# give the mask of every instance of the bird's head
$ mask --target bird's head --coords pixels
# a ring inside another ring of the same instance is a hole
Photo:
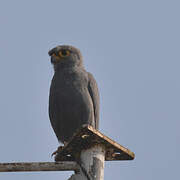
[[[77,66],[82,66],[82,56],[80,50],[72,46],[66,45],[60,45],[50,50],[48,54],[51,56],[51,63],[53,64],[54,68],[55,72],[56,71],[63,68]]]

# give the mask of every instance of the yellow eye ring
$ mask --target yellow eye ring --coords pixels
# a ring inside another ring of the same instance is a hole
[[[59,52],[59,56],[62,57],[66,57],[70,55],[70,51],[68,50],[62,50]]]

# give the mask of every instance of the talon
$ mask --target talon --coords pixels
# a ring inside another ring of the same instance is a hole
[[[59,146],[58,149],[51,154],[51,157],[55,155],[60,151],[62,150],[64,146]]]
[[[51,154],[51,158],[55,155],[57,154],[58,150],[57,150]]]

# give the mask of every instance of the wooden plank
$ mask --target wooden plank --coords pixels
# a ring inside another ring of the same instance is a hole
[[[79,171],[79,167],[76,162],[71,162],[65,161],[67,162],[28,162],[10,163],[0,163],[0,172],[14,172],[35,171]]]
[[[135,156],[133,152],[114,141],[108,137],[104,135],[99,131],[88,125],[84,125],[81,129],[77,131],[69,142],[64,146],[59,148],[55,157],[55,161],[75,161],[75,156],[76,158],[77,154],[81,152],[81,150],[89,149],[90,148],[97,144],[97,145],[101,145],[105,147],[105,159],[106,161],[123,160],[133,160]]]

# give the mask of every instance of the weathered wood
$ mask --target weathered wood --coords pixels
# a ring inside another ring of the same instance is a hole
[[[68,180],[103,180],[104,176],[104,162],[105,160],[109,161],[120,160],[133,160],[135,156],[133,152],[119,144],[92,127],[93,126],[85,125],[75,133],[68,143],[64,146],[59,147],[57,151],[56,152],[55,160],[56,162],[61,161],[81,161],[77,163],[80,165],[80,172],[77,174],[72,175]],[[79,157],[81,158],[76,158]]]
[[[12,172],[35,171],[77,171],[79,170],[79,166],[75,162],[71,162],[65,161],[67,162],[31,162],[11,163],[0,163],[0,172]]]
[[[106,151],[105,155],[105,159],[106,161],[123,160],[133,160],[135,156],[133,152],[119,144],[103,134],[99,131],[88,125],[85,125],[75,133],[69,142],[64,146],[58,149],[57,153],[55,157],[55,161],[75,161],[74,156],[75,158],[76,154],[81,152],[82,150],[91,148],[92,147],[97,144],[97,145],[101,145],[105,147],[105,151]]]
[[[89,148],[91,149],[82,150],[80,157],[80,172],[71,176],[68,180],[103,180],[104,178],[104,169],[105,151],[105,147],[101,145],[94,145],[96,146]]]
[[[89,149],[85,150],[84,149],[81,153],[81,166],[83,165],[86,170],[86,171],[91,178],[93,180],[103,180],[104,178],[104,168],[105,152],[105,148],[103,146],[99,145],[95,145],[95,146]]]
[[[71,176],[68,180],[103,180],[104,176],[104,160],[110,161],[119,160],[133,160],[135,156],[133,152],[124,147],[120,145],[97,130],[90,126],[86,125],[77,131],[69,142],[64,146],[58,148],[55,158],[55,162],[40,162],[18,163],[0,163],[0,172],[7,172],[40,171],[75,171],[76,173]]]

